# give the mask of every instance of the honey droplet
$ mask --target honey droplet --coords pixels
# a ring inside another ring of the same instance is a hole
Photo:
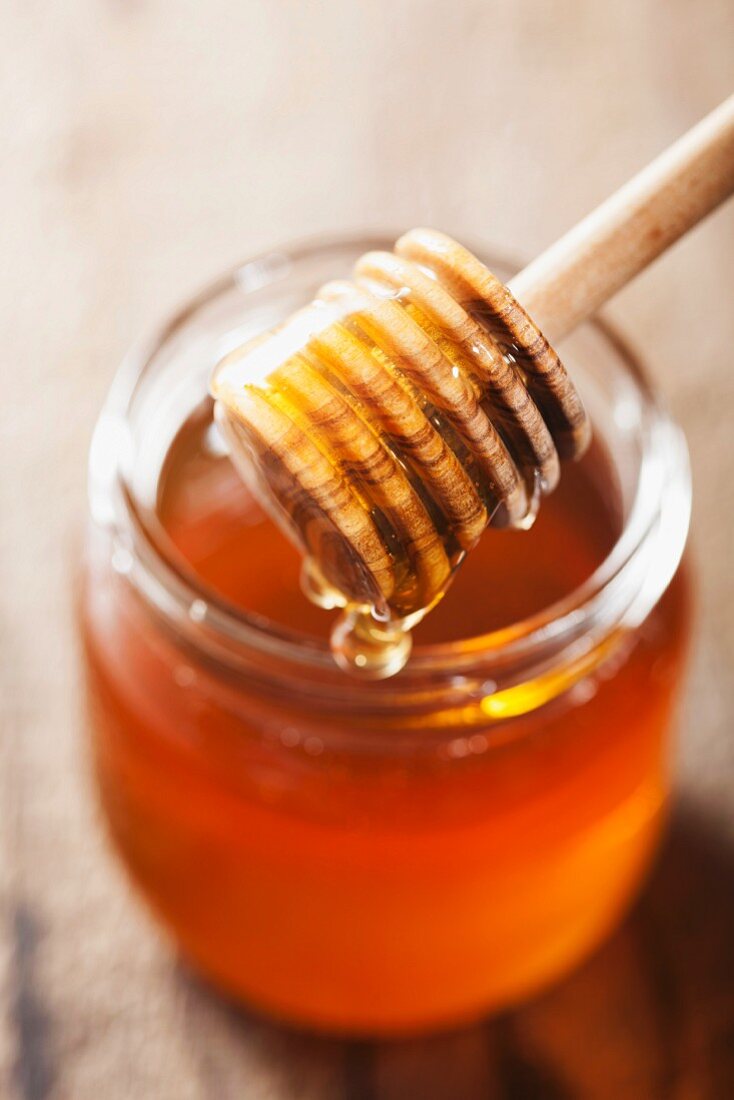
[[[312,558],[307,556],[303,561],[300,576],[300,586],[303,593],[310,602],[319,607],[326,610],[332,610],[338,607],[343,607],[345,603],[345,598],[332,587],[324,578],[316,563]]]
[[[339,618],[331,632],[331,648],[337,665],[345,671],[366,679],[381,679],[393,676],[405,666],[410,655],[412,640],[409,630],[399,623],[383,624],[376,622],[368,612],[356,609],[347,609]]]
[[[541,502],[542,492],[542,486],[540,477],[538,471],[534,470],[531,474],[528,480],[528,508],[524,517],[517,522],[516,527],[520,530],[527,531],[531,529],[534,524],[538,514]]]

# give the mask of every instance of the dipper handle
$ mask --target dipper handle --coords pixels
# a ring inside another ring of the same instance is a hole
[[[551,343],[557,342],[592,314],[674,242],[704,218],[734,192],[734,99],[732,95],[531,263],[509,284],[512,292]]]

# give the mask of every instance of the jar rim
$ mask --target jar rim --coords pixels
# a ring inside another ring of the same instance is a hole
[[[640,471],[629,511],[615,544],[590,577],[561,599],[515,624],[466,639],[416,646],[405,670],[381,686],[380,697],[388,701],[435,678],[457,682],[469,676],[485,683],[488,677],[497,685],[522,681],[560,660],[580,663],[581,668],[607,638],[640,624],[665,591],[678,566],[686,543],[691,507],[690,469],[685,439],[652,392],[638,358],[625,339],[603,319],[585,323],[597,331],[623,365],[637,389],[642,406]],[[114,531],[118,572],[126,574],[145,601],[171,622],[187,641],[228,666],[266,678],[297,679],[301,688],[345,692],[356,702],[370,687],[337,670],[327,643],[232,606],[182,573],[156,542],[140,513],[128,477],[132,443],[129,428],[137,387],[161,350],[196,313],[232,289],[243,289],[243,273],[257,273],[258,289],[279,278],[279,265],[299,265],[330,249],[365,250],[385,247],[392,235],[381,233],[360,237],[350,234],[303,240],[258,254],[204,287],[128,353],[115,377],[94,434],[90,455],[89,485],[92,520]]]

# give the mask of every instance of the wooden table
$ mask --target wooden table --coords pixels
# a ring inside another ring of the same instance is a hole
[[[84,461],[93,419],[117,363],[131,339],[191,288],[254,250],[306,232],[429,223],[511,252],[533,254],[731,90],[734,22],[730,0],[488,4],[482,0],[372,0],[371,4],[238,0],[200,4],[169,0],[5,0],[0,39],[2,127],[0,312],[3,340],[0,506],[0,899],[0,1095],[11,1100],[178,1100],[243,1097],[247,1100],[471,1100],[475,1097],[722,1100],[734,1095],[734,737],[734,572],[729,561],[734,470],[731,417],[734,406],[734,209],[717,216],[623,294],[611,310],[648,359],[691,441],[696,483],[696,541],[700,566],[700,634],[678,761],[679,797],[669,840],[644,897],[622,931],[568,982],[517,1013],[459,1034],[385,1046],[339,1043],[288,1034],[223,1003],[181,969],[140,909],[104,845],[84,772],[71,585],[84,506]]]

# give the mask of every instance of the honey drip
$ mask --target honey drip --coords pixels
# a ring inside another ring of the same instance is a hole
[[[302,590],[318,606],[343,609],[332,633],[332,649],[339,666],[364,677],[382,678],[400,671],[410,655],[410,629],[442,598],[456,569],[488,525],[530,527],[543,497],[557,485],[561,458],[578,458],[589,440],[589,423],[577,394],[557,356],[509,292],[471,253],[435,230],[414,230],[399,240],[393,253],[368,253],[357,262],[352,280],[326,284],[311,304],[277,328],[236,349],[217,365],[212,380],[217,420],[244,479],[304,554]]]

